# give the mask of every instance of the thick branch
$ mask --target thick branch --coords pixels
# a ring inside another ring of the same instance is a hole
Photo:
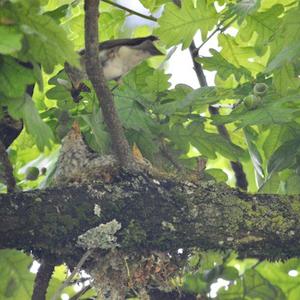
[[[116,219],[123,227],[118,233],[118,240],[123,250],[129,249],[133,251],[161,250],[172,252],[179,248],[197,247],[203,250],[214,249],[234,249],[243,257],[249,256],[263,258],[276,259],[300,255],[300,196],[293,197],[270,195],[249,195],[213,182],[185,183],[182,179],[178,181],[162,179],[154,179],[144,174],[121,173],[117,181],[111,184],[95,184],[31,191],[20,193],[0,195],[0,247],[25,249],[40,257],[49,254],[55,255],[74,267],[84,251],[76,247],[77,237],[91,227]],[[93,214],[95,202],[102,208],[100,218]]]
[[[11,164],[9,160],[9,158],[4,145],[0,139],[0,165],[2,165],[4,172],[3,171],[5,181],[7,186],[7,190],[8,192],[12,192],[15,191],[16,185],[16,181],[13,174],[13,169]]]
[[[99,0],[92,1],[86,0],[84,5],[85,13],[85,38],[86,60],[85,62],[87,74],[95,90],[102,111],[103,117],[109,131],[114,151],[121,165],[129,167],[133,166],[133,159],[128,142],[127,141],[113,101],[113,96],[106,83],[104,76],[103,71],[100,67],[100,63],[98,55],[98,12]]]

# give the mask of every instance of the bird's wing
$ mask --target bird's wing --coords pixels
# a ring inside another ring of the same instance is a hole
[[[154,41],[158,39],[157,37],[153,36],[146,36],[148,37],[134,38],[122,39],[110,40],[99,43],[98,49],[101,50],[107,50],[115,47],[124,46],[136,46],[146,41]],[[80,55],[84,55],[85,53],[85,49],[82,49],[79,53]]]

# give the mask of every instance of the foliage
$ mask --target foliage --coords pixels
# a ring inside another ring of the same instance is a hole
[[[169,0],[139,0],[152,13],[163,11],[153,29],[149,26],[126,27],[128,14],[124,11],[106,3],[101,3],[100,40],[104,40],[128,36],[146,35],[152,32],[160,38],[159,47],[168,51],[170,47],[182,44],[182,48],[188,48],[196,33],[200,30],[203,42],[209,39],[211,30],[216,33],[219,49],[210,49],[210,56],[204,57],[200,47],[198,62],[203,65],[204,70],[216,72],[214,86],[194,89],[184,84],[172,86],[172,76],[157,66],[166,64],[161,57],[148,60],[132,70],[114,90],[115,103],[130,145],[137,145],[143,155],[156,166],[174,172],[174,167],[162,154],[162,149],[166,149],[175,160],[189,170],[195,169],[199,157],[207,160],[207,172],[217,180],[233,185],[229,161],[240,161],[246,173],[250,192],[262,192],[295,194],[300,192],[300,121],[299,117],[300,29],[300,8],[298,2],[290,0],[247,0],[235,1],[185,0],[180,8]],[[15,118],[24,120],[25,129],[8,150],[19,188],[28,189],[46,186],[48,176],[54,168],[61,139],[68,130],[73,120],[78,120],[85,137],[91,148],[100,153],[107,153],[111,150],[110,139],[100,114],[94,92],[82,92],[80,102],[74,102],[70,95],[68,78],[62,69],[65,61],[78,66],[78,56],[75,51],[83,47],[84,38],[83,21],[83,4],[79,1],[36,0],[24,1],[0,0],[0,120],[6,111]],[[288,275],[290,270],[299,270],[299,260],[293,259],[286,262],[274,263],[262,262],[257,265],[251,260],[240,261],[230,255],[195,253],[179,283],[185,290],[204,295],[210,292],[211,285],[221,278],[228,280],[229,289],[221,289],[217,299],[297,299],[299,292],[299,278]],[[0,290],[1,299],[28,299],[32,289],[33,275],[28,273],[29,257],[15,251],[4,250],[0,255],[0,267],[3,271]],[[215,125],[227,125],[231,142],[218,135]],[[257,83],[264,83],[268,88],[266,94],[258,97],[253,89]],[[221,106],[219,115],[209,116],[208,105],[217,105]],[[37,168],[39,175],[36,180],[29,180],[27,174],[33,168]],[[35,83],[33,96],[28,95],[27,87]],[[54,276],[52,284],[61,282],[63,278]],[[0,191],[5,192],[5,186],[0,184]]]

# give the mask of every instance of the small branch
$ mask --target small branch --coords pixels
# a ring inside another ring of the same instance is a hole
[[[6,149],[10,146],[19,135],[21,132],[23,128],[23,122],[20,120],[14,120],[7,112],[5,107],[1,109],[1,105],[0,108],[1,114],[3,110],[4,115],[0,121],[0,141],[2,142]]]
[[[189,45],[189,50],[191,55],[194,68],[196,74],[200,85],[202,87],[208,86],[206,78],[202,67],[196,60],[196,59],[198,56],[198,52],[194,42],[193,40],[190,46]]]
[[[195,49],[196,54],[198,54],[200,49],[217,33],[219,32],[221,33],[225,31],[232,23],[236,21],[236,17],[235,17],[227,24],[222,27],[221,27],[226,20],[221,21],[217,26],[217,28],[202,42],[199,47]]]
[[[4,145],[0,139],[0,163],[1,163],[4,170],[4,178],[7,186],[7,190],[10,194],[10,192],[14,192],[16,188],[16,181],[13,174],[13,168],[10,161]]]
[[[74,269],[71,274],[61,285],[52,297],[51,300],[57,300],[60,296],[63,291],[70,283],[74,277],[80,270],[85,262],[91,254],[92,254],[93,250],[87,250],[81,258],[80,260]]]
[[[198,52],[199,48],[196,48],[194,41],[193,40],[190,46],[189,45],[189,50],[191,55],[194,67],[199,83],[201,87],[205,87],[208,86],[206,78],[202,67],[201,64],[196,61],[196,59],[198,56]],[[245,173],[244,174],[243,168],[241,163],[239,162],[230,161],[230,163],[236,178],[236,186],[244,190],[247,190],[248,184]],[[228,132],[225,126],[223,125],[218,125],[217,128],[219,134],[229,141],[231,140]],[[216,107],[210,105],[209,108],[209,113],[212,115],[218,115],[220,110]]]
[[[55,265],[52,263],[47,262],[47,260],[43,260],[41,264],[36,275],[34,286],[34,288],[31,300],[45,300],[46,298],[47,288],[48,288],[51,277],[54,270]]]
[[[133,10],[119,4],[109,0],[102,0],[102,1],[111,5],[119,8],[130,13],[131,14],[135,15],[148,20],[155,22],[157,22],[157,18],[156,18],[153,16],[152,15],[148,16]]]
[[[85,10],[85,38],[86,60],[85,62],[87,74],[95,90],[102,112],[104,120],[109,131],[113,148],[121,166],[126,167],[130,167],[134,166],[134,160],[124,133],[123,128],[117,113],[113,100],[113,96],[106,83],[102,68],[100,68],[100,63],[98,53],[98,14],[99,0],[91,1],[85,0],[84,8]]]
[[[88,285],[83,288],[77,293],[68,300],[76,300],[81,299],[79,298],[92,288],[91,285]]]

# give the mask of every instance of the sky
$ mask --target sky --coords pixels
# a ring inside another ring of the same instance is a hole
[[[172,86],[175,86],[176,84],[183,83],[189,85],[194,88],[199,88],[199,83],[195,73],[193,69],[193,65],[191,57],[188,49],[182,51],[180,45],[168,61],[167,66],[167,73],[172,74],[171,81]],[[118,3],[143,14],[149,15],[149,11],[142,6],[138,0],[119,0]],[[126,25],[131,28],[144,25],[155,26],[154,22],[133,15],[128,18]],[[209,51],[210,48],[218,49],[217,38],[212,39],[202,47],[199,54],[202,56],[210,56]],[[206,78],[209,85],[214,85],[214,72],[209,72],[205,71]],[[197,33],[194,39],[197,47],[201,44],[201,38],[200,33]],[[158,16],[160,13],[158,11]]]

